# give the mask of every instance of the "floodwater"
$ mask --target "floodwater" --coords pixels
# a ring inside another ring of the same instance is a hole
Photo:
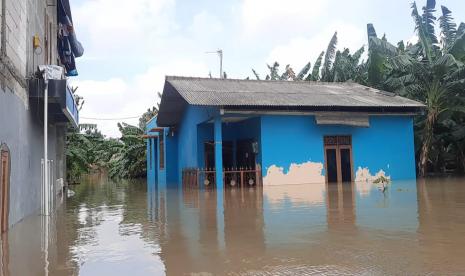
[[[2,275],[251,275],[465,275],[465,179],[456,178],[421,180],[414,182],[393,182],[384,193],[375,185],[366,184],[312,185],[295,185],[225,190],[224,196],[211,190],[161,190],[141,182],[113,182],[102,176],[92,176],[73,188],[75,195],[59,203],[56,214],[49,218],[32,216],[15,225],[2,239],[0,264]]]

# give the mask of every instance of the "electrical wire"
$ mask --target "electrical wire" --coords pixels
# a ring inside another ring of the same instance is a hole
[[[140,116],[127,117],[115,118],[99,118],[87,117],[83,117],[81,116],[78,118],[83,119],[93,120],[108,121],[120,120],[133,119],[140,118]]]

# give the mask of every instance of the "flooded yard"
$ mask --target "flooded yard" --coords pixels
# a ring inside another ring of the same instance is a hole
[[[258,275],[420,275],[452,275],[465,274],[465,179],[454,178],[409,182],[393,182],[385,192],[371,184],[294,185],[238,189],[226,189],[223,196],[218,196],[214,190],[160,189],[144,182],[130,181],[113,182],[102,176],[92,176],[72,188],[76,194],[58,204],[56,215],[47,220],[40,216],[31,216],[16,225],[2,237],[1,275]]]

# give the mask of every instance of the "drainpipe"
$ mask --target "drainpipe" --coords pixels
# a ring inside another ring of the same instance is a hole
[[[48,82],[47,78],[44,78],[45,87],[44,92],[44,126],[43,124],[44,130],[44,166],[44,202],[44,215],[49,215],[49,195],[50,191],[49,180],[49,174],[48,151]]]

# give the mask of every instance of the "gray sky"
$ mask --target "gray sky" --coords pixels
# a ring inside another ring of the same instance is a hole
[[[71,0],[74,21],[78,37],[85,47],[85,55],[77,60],[79,76],[72,79],[73,85],[79,86],[78,93],[85,97],[85,104],[79,116],[94,118],[118,118],[138,116],[159,101],[157,93],[162,91],[165,75],[177,75],[207,77],[209,72],[218,77],[219,65],[217,56],[204,53],[221,48],[224,52],[224,69],[230,78],[252,77],[251,68],[255,68],[263,77],[266,73],[266,64],[278,61],[282,68],[290,63],[297,72],[309,61],[313,63],[320,52],[325,50],[334,31],[338,31],[339,49],[346,47],[354,51],[366,44],[366,23],[373,23],[379,36],[386,32],[388,40],[396,43],[400,40],[411,40],[414,36],[414,26],[411,16],[410,1],[402,0],[285,0],[195,0]],[[459,17],[461,11],[465,10],[465,0],[438,0],[437,8],[444,5],[451,9],[457,22],[465,21],[465,16]],[[115,121],[98,121],[81,118],[80,123],[96,123],[105,135],[117,137],[119,133]],[[122,121],[137,125],[137,118]],[[425,0],[416,2],[420,8],[425,4]]]

